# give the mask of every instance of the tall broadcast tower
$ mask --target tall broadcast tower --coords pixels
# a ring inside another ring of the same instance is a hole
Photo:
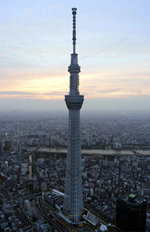
[[[84,100],[84,96],[79,94],[79,77],[80,67],[78,64],[78,54],[76,54],[76,17],[77,9],[72,7],[73,23],[73,52],[71,55],[71,63],[68,69],[70,73],[70,90],[69,95],[65,95],[65,100],[67,107],[69,111],[68,143],[67,164],[66,171],[65,190],[63,208],[64,213],[67,214],[74,224],[78,224],[80,220],[80,214],[83,210],[82,187],[81,164],[81,147],[80,124],[80,111],[82,104]]]

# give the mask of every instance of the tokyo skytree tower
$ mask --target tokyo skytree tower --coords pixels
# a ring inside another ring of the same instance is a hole
[[[68,69],[70,73],[70,90],[69,95],[65,95],[65,100],[68,110],[69,108],[68,137],[68,141],[67,164],[66,168],[65,191],[64,196],[63,209],[64,213],[68,215],[71,220],[74,224],[78,224],[80,220],[80,215],[83,210],[82,188],[82,184],[81,161],[81,147],[80,124],[80,111],[82,104],[84,100],[84,96],[79,94],[79,77],[80,67],[78,64],[78,54],[76,54],[76,17],[77,9],[72,7],[73,23],[73,52],[71,55],[71,63]]]

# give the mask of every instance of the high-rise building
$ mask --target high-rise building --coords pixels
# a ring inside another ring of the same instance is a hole
[[[4,154],[3,153],[3,143],[0,139],[0,155]]]
[[[73,17],[73,52],[71,55],[71,63],[68,69],[70,73],[70,90],[69,95],[65,95],[65,101],[67,106],[69,110],[68,135],[68,143],[67,164],[66,169],[65,192],[64,197],[63,208],[64,214],[68,215],[69,219],[75,224],[78,224],[80,220],[80,215],[83,210],[82,188],[81,165],[81,148],[80,125],[80,111],[82,104],[84,100],[84,96],[79,94],[79,77],[80,67],[78,64],[78,55],[76,52],[76,17],[77,9],[73,7],[72,11]]]
[[[18,157],[18,162],[21,163],[22,161],[22,141],[21,137],[17,140],[17,144],[15,145],[17,145],[16,149]]]
[[[12,142],[9,140],[5,140],[4,145],[4,151],[6,152],[10,152],[12,147]]]
[[[146,230],[146,201],[142,198],[137,197],[135,194],[131,194],[128,196],[129,195],[125,195],[118,200],[117,199],[116,212],[116,232],[145,232]]]

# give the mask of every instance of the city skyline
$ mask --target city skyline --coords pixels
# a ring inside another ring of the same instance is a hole
[[[148,11],[150,4],[148,1],[112,1],[95,1],[94,4],[89,1],[65,1],[63,5],[56,1],[35,1],[14,1],[7,0],[1,4],[0,17],[1,38],[0,43],[1,55],[0,74],[1,85],[0,92],[0,106],[2,110],[33,110],[35,109],[44,110],[48,108],[59,110],[65,108],[63,100],[63,95],[67,94],[66,90],[69,85],[68,74],[66,70],[69,60],[67,55],[71,49],[70,38],[71,30],[70,9],[74,6],[78,8],[79,16],[77,21],[78,25],[78,31],[77,38],[79,42],[77,48],[82,69],[80,76],[81,92],[86,95],[86,102],[83,110],[97,109],[106,110],[148,110],[147,105],[150,99],[150,90],[149,65],[148,61],[149,55],[150,35],[148,22],[150,17]]]

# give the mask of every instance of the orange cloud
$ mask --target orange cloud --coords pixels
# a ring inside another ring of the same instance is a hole
[[[0,98],[19,98],[23,99],[27,98],[38,99],[63,99],[65,94],[69,93],[69,73],[61,73],[61,71],[54,72],[46,71],[37,71],[31,70],[27,72],[22,70],[17,71],[11,70],[2,70],[0,73],[1,84],[0,91]],[[112,72],[100,72],[96,71],[98,72],[85,74],[80,73],[80,92],[86,96],[86,98],[116,98],[132,96],[146,95],[150,95],[150,84],[149,73],[142,73]]]

